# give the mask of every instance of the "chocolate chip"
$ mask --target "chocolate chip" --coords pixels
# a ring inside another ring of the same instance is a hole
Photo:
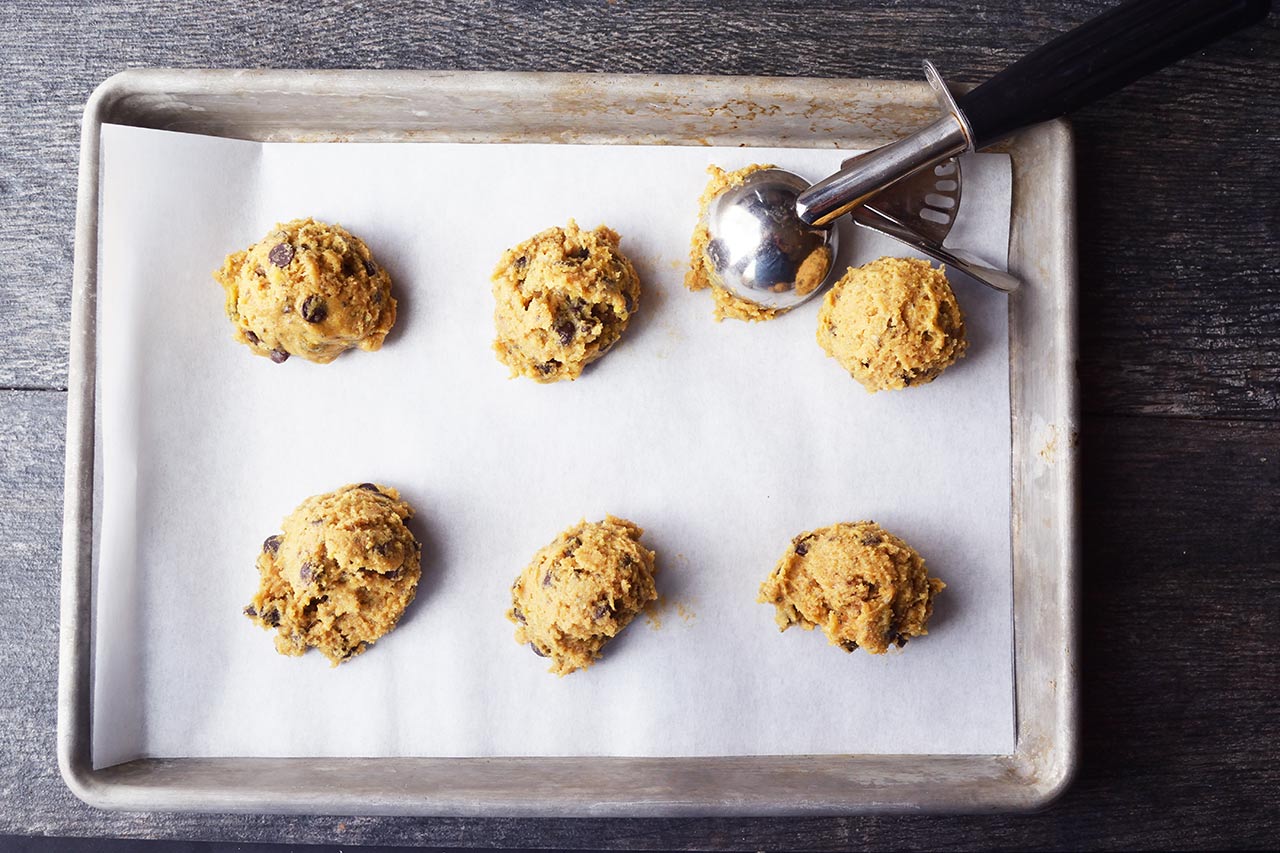
[[[402,569],[398,569],[384,575],[386,579],[394,581],[399,579],[402,574]]]
[[[245,337],[250,343],[255,345],[260,343],[260,339],[253,331],[249,330],[242,330]]]
[[[855,641],[849,640],[840,643],[840,647],[844,649],[847,652],[852,652],[858,648],[858,643]]]
[[[376,484],[367,482],[358,485],[358,488],[363,490],[372,491],[381,494],[379,489]]]
[[[586,259],[589,257],[590,253],[589,249],[585,246],[581,246],[568,254],[569,258],[581,261]]]
[[[252,605],[246,606],[243,610],[244,615],[251,618],[256,618],[258,614],[254,607]]]
[[[311,564],[308,562],[303,562],[299,571],[299,575],[302,582],[309,584],[313,576],[313,570]]]
[[[266,274],[264,269],[260,265],[255,267],[255,274],[264,278]]]
[[[597,621],[603,618],[607,614],[612,612],[606,603],[602,603],[598,604],[593,611],[592,616],[593,620]]]
[[[872,533],[866,533],[861,540],[861,544],[868,546],[872,546],[880,544],[883,540],[879,535]]]
[[[530,642],[529,647],[537,656],[545,658],[547,657],[547,654],[537,647],[534,643]]]
[[[629,313],[635,311],[635,302],[629,292],[625,291],[624,290],[623,295],[625,310]]]
[[[361,259],[355,256],[348,254],[343,254],[341,266],[341,271],[344,276],[354,276],[360,267],[360,263]]]
[[[274,608],[262,615],[263,620],[269,625],[273,627],[278,627],[280,620],[280,612]]]
[[[514,264],[517,269],[522,269],[526,267],[528,263],[528,258],[524,256],[520,256],[515,259]]]
[[[375,275],[377,271],[376,265],[369,259],[363,259],[363,265],[367,275],[371,277]]]
[[[263,543],[262,548],[263,552],[273,554],[277,553],[282,540],[282,535],[271,535]]]
[[[389,541],[378,544],[373,549],[376,553],[382,556],[387,556],[394,547],[394,542],[389,540]]]
[[[554,360],[535,365],[535,368],[541,375],[547,375],[553,372],[559,364],[559,363]]]
[[[295,251],[291,244],[285,242],[277,245],[271,249],[268,256],[271,263],[278,267],[282,268],[287,267],[294,257]]]
[[[315,324],[323,322],[326,318],[328,314],[327,304],[323,298],[315,295],[309,295],[303,302],[301,308],[301,315],[305,321]]]
[[[632,567],[635,563],[635,559],[629,554],[624,554],[621,559],[621,566],[625,569]]]
[[[383,300],[383,296],[381,292],[375,290],[371,297],[372,301],[375,305],[380,305]]]
[[[513,606],[511,614],[514,619],[521,624],[527,624],[526,618],[519,608]]]
[[[906,636],[899,634],[894,641],[899,648],[903,647],[907,644],[908,640]]]
[[[909,387],[913,380],[911,375],[907,371],[903,371],[900,373],[900,377],[904,383],[904,385]]]
[[[284,350],[276,348],[278,349],[272,349],[270,353],[270,358],[273,362],[278,364],[283,363],[288,360],[290,354]]]
[[[799,556],[805,556],[809,550],[809,541],[814,537],[810,536],[805,536],[794,543],[794,547],[795,553]]]
[[[554,325],[554,329],[562,345],[567,345],[574,339],[576,332],[576,327],[572,320],[565,318],[560,320]]]
[[[544,588],[552,585],[553,579],[551,570],[548,570],[545,574],[542,580],[541,584]]]

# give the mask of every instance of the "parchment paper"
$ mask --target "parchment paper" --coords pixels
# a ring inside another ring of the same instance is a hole
[[[1010,570],[1010,443],[1006,298],[953,275],[971,341],[969,355],[932,385],[871,396],[815,345],[816,301],[770,324],[713,323],[709,295],[686,293],[681,282],[705,166],[774,162],[814,180],[834,170],[847,151],[564,145],[260,144],[107,125],[103,130],[98,349],[98,491],[93,752],[95,767],[143,756],[413,756],[586,755],[684,756],[832,753],[1008,753],[1014,746]],[[269,635],[240,614],[255,589],[258,547],[303,497],[360,480],[394,484],[416,508],[426,574],[402,625],[359,658],[334,670],[316,652],[299,659],[277,655]],[[260,359],[233,342],[212,271],[230,251],[257,241],[275,222],[306,215],[341,223],[364,238],[394,278],[400,320],[381,353],[351,352],[328,366]],[[641,312],[618,347],[576,382],[547,386],[509,378],[493,355],[489,274],[504,248],[567,218],[617,229],[644,282]],[[755,603],[758,586],[797,532],[838,521],[872,518],[911,542],[946,583],[927,636],[883,657],[840,652],[818,632],[776,631],[772,607]],[[593,669],[557,679],[513,634],[503,615],[514,576],[563,526],[610,512],[637,521],[657,554],[663,607],[625,630]],[[1009,166],[1003,154],[970,157],[956,242],[1003,268],[1008,240]],[[904,248],[848,228],[842,261],[857,264]]]

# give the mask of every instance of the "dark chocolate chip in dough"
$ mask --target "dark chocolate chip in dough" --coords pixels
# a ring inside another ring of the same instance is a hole
[[[538,372],[544,375],[549,374],[555,370],[559,363],[553,360],[536,365]]]
[[[390,540],[374,546],[373,551],[382,556],[386,556],[394,549],[394,541]]]
[[[254,607],[251,605],[244,607],[243,612],[245,616],[252,618],[256,618],[258,614]]]
[[[263,552],[273,554],[277,553],[282,540],[282,536],[277,534],[268,537],[264,542],[262,548]]]
[[[253,331],[245,329],[243,333],[245,337],[250,343],[255,344],[261,343],[259,338]]]
[[[277,627],[280,622],[280,614],[278,610],[274,608],[263,614],[262,618],[267,624],[273,627]]]
[[[851,640],[840,642],[840,647],[846,651],[851,653],[858,648],[858,642]]]
[[[554,329],[562,345],[567,345],[572,342],[576,334],[576,327],[572,320],[564,318],[555,323]]]
[[[551,570],[548,570],[545,574],[542,580],[542,584],[543,588],[551,586],[553,582],[553,578]]]
[[[514,619],[521,624],[527,624],[527,621],[521,610],[517,607],[513,606],[511,614]]]
[[[301,581],[309,584],[313,576],[313,568],[309,562],[303,562],[300,568],[299,573]]]
[[[630,294],[630,293],[624,290],[623,295],[625,310],[629,313],[635,311],[635,305],[634,300]]]
[[[381,493],[376,484],[368,482],[357,485],[359,489]]]
[[[587,259],[589,257],[590,253],[589,249],[584,246],[580,246],[572,252],[568,254],[568,257],[579,261]]]
[[[526,256],[520,256],[515,259],[514,264],[517,269],[522,269],[527,266],[528,260]]]
[[[370,259],[362,259],[365,271],[368,276],[374,276],[378,270],[376,266]]]
[[[872,533],[868,533],[863,536],[861,540],[862,545],[871,546],[880,544],[883,540],[879,535]]]
[[[548,656],[532,642],[530,642],[528,647],[538,656],[544,658]]]
[[[612,609],[606,603],[602,602],[597,605],[593,611],[592,616],[593,620],[598,621],[603,618],[606,614],[611,613]]]
[[[294,257],[295,251],[292,245],[286,242],[282,242],[271,249],[268,256],[271,263],[278,267],[282,268],[287,267]]]
[[[273,362],[278,364],[283,363],[288,360],[290,353],[278,348],[270,351],[270,358]]]
[[[309,295],[303,302],[301,308],[301,316],[309,323],[315,324],[323,322],[328,317],[328,305],[322,297],[315,295]]]
[[[255,267],[255,274],[264,278],[266,274],[264,269],[259,265]]]

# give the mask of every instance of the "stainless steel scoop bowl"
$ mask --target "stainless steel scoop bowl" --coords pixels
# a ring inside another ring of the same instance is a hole
[[[711,201],[704,216],[710,237],[706,250],[706,260],[715,283],[741,298],[769,308],[790,308],[818,292],[830,273],[838,247],[837,229],[811,226],[797,216],[796,199],[809,185],[803,178],[781,169],[766,169],[749,174],[740,185],[728,189]]]

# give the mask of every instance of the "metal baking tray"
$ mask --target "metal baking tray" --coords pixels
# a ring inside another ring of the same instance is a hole
[[[1001,755],[848,755],[699,758],[615,758],[139,759],[95,771],[90,757],[96,323],[100,127],[112,123],[256,140],[509,142],[873,148],[906,134],[935,117],[934,97],[925,83],[775,78],[452,72],[128,70],[107,80],[89,98],[83,120],[71,326],[58,711],[58,760],[70,790],[90,805],[108,809],[393,815],[609,816],[760,815],[1021,810],[1043,806],[1067,787],[1076,763],[1078,563],[1075,201],[1073,142],[1066,122],[1050,122],[1020,133],[1003,148],[1012,156],[1013,188],[1010,267],[1026,285],[1009,299],[1016,751]]]

